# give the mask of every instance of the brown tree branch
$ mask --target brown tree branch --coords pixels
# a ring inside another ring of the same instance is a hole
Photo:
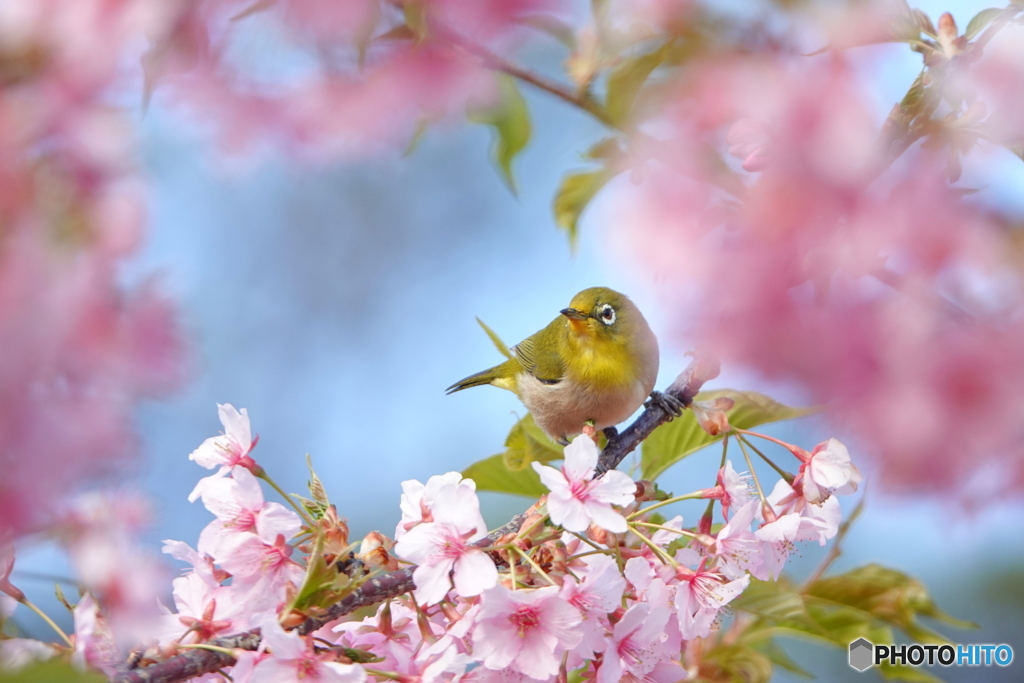
[[[236,659],[224,653],[197,648],[187,650],[148,667],[121,671],[112,678],[112,683],[174,683],[217,670],[234,664]],[[414,588],[413,575],[415,567],[411,566],[370,579],[318,617],[307,619],[294,630],[304,635],[314,632],[328,623],[364,607],[376,604],[410,591]],[[259,628],[242,633],[212,640],[207,644],[229,649],[257,650],[261,641]],[[528,515],[524,513],[516,516],[506,524],[491,532],[476,544],[484,547],[491,545],[507,534],[517,532]]]
[[[599,458],[595,476],[600,476],[611,469],[615,469],[627,455],[638,447],[657,427],[673,418],[672,413],[657,404],[652,404],[627,428],[609,441]],[[690,363],[664,393],[676,398],[686,407],[690,405],[704,383],[716,377],[720,371],[720,361],[705,352],[698,351]]]

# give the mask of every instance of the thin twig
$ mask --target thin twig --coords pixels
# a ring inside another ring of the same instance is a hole
[[[670,412],[656,404],[652,404],[625,430],[610,440],[601,454],[594,475],[599,476],[610,470],[615,469],[628,454],[634,450],[660,425],[671,420],[673,416]],[[688,407],[705,382],[717,377],[720,371],[720,364],[717,359],[705,353],[698,352],[690,363],[664,393],[678,399],[684,406]]]

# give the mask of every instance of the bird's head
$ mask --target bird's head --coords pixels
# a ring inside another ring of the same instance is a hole
[[[605,287],[592,287],[584,290],[575,295],[567,308],[561,310],[561,314],[566,317],[568,330],[582,341],[598,342],[599,341],[610,342],[618,340],[625,343],[635,315],[636,309],[632,302],[624,295]]]

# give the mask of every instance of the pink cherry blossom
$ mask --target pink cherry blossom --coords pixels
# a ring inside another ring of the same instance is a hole
[[[677,576],[678,583],[676,588],[674,606],[682,637],[687,640],[708,636],[724,606],[740,595],[749,584],[750,575],[745,573],[731,581],[722,573],[716,570],[706,570],[703,564],[695,570],[680,569]]]
[[[622,680],[658,683],[670,683],[684,678],[686,674],[677,662],[672,662],[664,646],[667,639],[665,631],[670,615],[669,609],[653,607],[648,604],[638,603],[631,606],[613,628],[612,637],[608,640],[595,679],[596,683],[617,683]]]
[[[752,498],[751,483],[751,477],[749,473],[738,474],[732,466],[731,461],[727,461],[724,467],[720,469],[717,477],[718,485],[722,488],[723,494],[721,501],[723,515],[727,520],[730,509],[743,507]]]
[[[395,547],[396,555],[418,565],[414,573],[416,600],[422,604],[434,604],[444,598],[453,585],[457,594],[464,597],[476,596],[497,582],[498,574],[494,563],[484,551],[472,543],[486,535],[486,527],[479,510],[479,501],[473,487],[451,481],[440,486],[430,511],[433,521],[420,523],[402,535]]]
[[[36,662],[49,660],[59,653],[53,645],[35,640],[24,638],[7,638],[0,641],[0,672],[11,674]]]
[[[636,488],[635,482],[623,473],[612,470],[595,479],[593,475],[597,464],[598,450],[593,440],[585,436],[578,436],[565,449],[565,462],[559,470],[533,461],[532,466],[550,492],[547,501],[547,508],[552,521],[570,531],[584,532],[592,523],[614,533],[621,533],[627,530],[626,519],[611,505],[627,505],[633,501]]]
[[[67,551],[79,581],[89,589],[102,607],[105,619],[117,637],[127,645],[154,627],[159,619],[157,597],[164,589],[167,573],[157,554],[145,551],[136,537],[149,510],[142,500],[131,495],[93,492],[79,496],[68,509],[61,524],[56,530]]]
[[[558,672],[563,651],[578,646],[584,635],[577,629],[582,619],[579,611],[559,596],[559,588],[552,586],[531,590],[513,591],[499,585],[483,592],[482,606],[473,635],[473,655],[482,660],[483,666],[490,669],[502,669],[509,667],[536,680],[545,680]]]
[[[299,532],[302,522],[296,513],[275,502],[265,502],[259,481],[246,467],[237,466],[232,469],[230,478],[205,478],[201,484],[201,496],[204,504],[217,518],[204,529],[199,538],[198,551],[219,559],[224,556],[223,546],[232,542],[233,535],[247,533],[254,533],[267,543],[273,543],[279,534],[289,540]]]
[[[301,583],[304,573],[303,567],[290,558],[294,548],[287,544],[283,535],[279,534],[273,543],[267,543],[255,534],[239,534],[231,541],[222,545],[221,550],[223,557],[218,559],[220,565],[233,576],[232,586],[238,601],[246,603],[249,610],[256,612],[276,608],[283,599],[288,586],[298,587]]]
[[[838,499],[832,495],[820,504],[815,505],[807,502],[805,497],[796,492],[793,488],[783,480],[779,480],[767,498],[776,516],[780,517],[794,513],[799,514],[808,521],[801,521],[800,532],[801,540],[817,540],[821,546],[837,534],[842,515]]]
[[[366,671],[359,664],[344,664],[333,660],[336,656],[329,651],[315,652],[311,638],[305,638],[293,632],[285,632],[275,618],[265,622],[261,627],[262,640],[270,656],[256,663],[249,678],[249,683],[305,683],[311,680],[327,683],[365,683]]]
[[[399,602],[381,605],[376,614],[359,621],[344,622],[334,627],[333,631],[342,634],[338,642],[346,646],[373,652],[384,660],[378,664],[378,668],[410,675],[414,670],[415,649],[423,637],[417,622],[417,614],[415,610]],[[428,622],[432,635],[440,638],[444,632],[441,626]]]
[[[583,657],[587,657],[604,649],[606,631],[610,628],[607,615],[615,611],[620,605],[626,582],[615,561],[610,556],[598,554],[583,558],[584,568],[573,570],[583,578],[580,582],[575,581],[571,576],[567,576],[562,586],[561,597],[578,610],[583,620],[578,628],[584,636],[574,652]]]
[[[817,445],[802,465],[797,480],[802,487],[804,497],[809,503],[820,504],[832,494],[846,494],[855,492],[862,477],[858,469],[852,463],[846,446],[834,438]]]
[[[394,539],[398,541],[402,535],[419,523],[433,520],[431,509],[442,491],[449,491],[448,486],[453,485],[466,489],[475,494],[476,488],[475,482],[471,479],[463,479],[461,474],[457,472],[450,472],[443,475],[437,475],[430,477],[425,485],[417,480],[408,480],[401,483],[403,491],[400,502],[402,513],[402,518],[396,528]],[[487,530],[482,524],[481,529]]]
[[[94,598],[87,592],[79,601],[74,610],[74,647],[72,661],[80,666],[86,666],[97,669],[111,676],[116,672],[122,658],[109,627]]]
[[[258,466],[248,454],[257,443],[252,436],[248,414],[244,407],[240,412],[230,404],[217,404],[220,420],[225,430],[224,434],[206,439],[197,449],[190,454],[189,459],[208,469],[221,467],[215,477],[225,476],[234,466],[240,466],[254,471]],[[202,494],[202,488],[207,480],[203,479],[188,497],[192,502]]]
[[[717,566],[726,577],[733,579],[743,576],[748,571],[756,577],[762,579],[766,578],[761,545],[749,528],[756,514],[759,502],[755,500],[751,500],[738,510],[723,528],[718,533],[711,551],[712,555],[717,558]]]
[[[161,642],[203,642],[222,635],[227,635],[245,630],[251,623],[248,606],[235,601],[235,592],[231,587],[213,583],[197,571],[173,580],[173,597],[177,612],[165,616],[160,638]]]

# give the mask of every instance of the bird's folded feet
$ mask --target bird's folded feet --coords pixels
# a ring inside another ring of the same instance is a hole
[[[644,403],[645,408],[650,409],[655,406],[659,407],[668,415],[672,418],[681,416],[686,406],[681,400],[672,395],[652,390],[649,400]]]

